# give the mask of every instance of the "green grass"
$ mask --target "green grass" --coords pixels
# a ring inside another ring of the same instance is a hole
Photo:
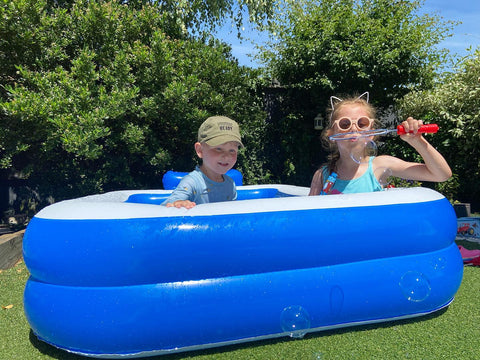
[[[453,302],[449,307],[434,314],[414,319],[364,326],[352,327],[339,330],[308,334],[301,340],[286,338],[255,342],[200,351],[148,358],[160,360],[181,359],[257,359],[266,360],[297,359],[302,360],[359,359],[431,359],[437,360],[441,359],[468,360],[480,357],[480,267],[468,267],[464,269],[464,277],[460,288]],[[0,349],[0,360],[16,360],[45,359],[78,360],[86,358],[64,352],[39,341],[31,332],[23,312],[22,294],[25,283],[28,277],[28,271],[23,263],[19,263],[14,268],[0,272]]]

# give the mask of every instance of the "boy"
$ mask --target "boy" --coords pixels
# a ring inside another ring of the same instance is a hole
[[[169,197],[161,204],[170,207],[175,207],[179,208],[184,207],[188,209],[193,207],[197,204],[234,200],[237,196],[235,182],[225,173],[235,165],[237,158],[238,148],[243,147],[238,124],[233,120],[224,116],[214,116],[208,118],[200,127],[198,133],[198,142],[195,143],[195,150],[199,158],[203,160],[201,166],[196,166],[195,170],[184,177]]]

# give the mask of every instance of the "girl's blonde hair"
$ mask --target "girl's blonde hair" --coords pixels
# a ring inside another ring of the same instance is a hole
[[[340,109],[346,106],[352,106],[352,105],[364,107],[367,113],[369,118],[374,119],[371,129],[375,129],[378,124],[378,120],[376,118],[376,109],[368,102],[368,93],[364,93],[360,96],[356,95],[350,95],[341,99],[336,97],[332,97],[330,103],[331,104],[327,109],[327,114],[328,124],[323,131],[321,137],[323,146],[329,151],[328,159],[327,163],[322,165],[322,167],[326,165],[328,169],[329,173],[335,171],[336,162],[337,162],[340,156],[336,141],[329,140],[329,136],[332,135],[332,130],[335,120],[337,120]],[[364,99],[365,94],[367,95]]]

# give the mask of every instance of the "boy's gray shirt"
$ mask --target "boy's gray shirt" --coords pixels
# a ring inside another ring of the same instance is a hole
[[[178,200],[189,200],[198,204],[235,200],[237,197],[236,187],[232,178],[227,175],[223,175],[224,181],[222,182],[215,182],[210,179],[200,170],[199,166],[196,166],[195,170],[184,176],[178,185],[169,197],[160,205],[165,205],[168,203],[172,203]]]

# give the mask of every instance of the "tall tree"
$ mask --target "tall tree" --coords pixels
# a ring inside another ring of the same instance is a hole
[[[272,29],[278,40],[271,43],[269,50],[264,54],[273,75],[285,86],[308,90],[314,101],[323,100],[326,94],[369,90],[379,104],[390,104],[397,98],[414,89],[430,87],[438,69],[445,57],[446,51],[434,47],[451,33],[452,22],[443,21],[436,15],[420,15],[419,10],[424,1],[418,0],[407,1],[401,0],[365,0],[360,2],[353,0],[299,0],[291,3],[284,18],[272,23]]]
[[[273,13],[276,6],[274,0],[169,0],[116,0],[117,3],[125,5],[135,9],[140,9],[144,6],[155,6],[161,14],[167,14],[169,18],[174,20],[183,30],[188,31],[198,32],[203,29],[212,30],[226,21],[231,20],[239,30],[244,21],[251,21],[255,23],[261,24],[269,18]],[[52,8],[59,7],[70,8],[77,0],[47,0],[47,7]],[[248,19],[244,18],[248,15]]]

